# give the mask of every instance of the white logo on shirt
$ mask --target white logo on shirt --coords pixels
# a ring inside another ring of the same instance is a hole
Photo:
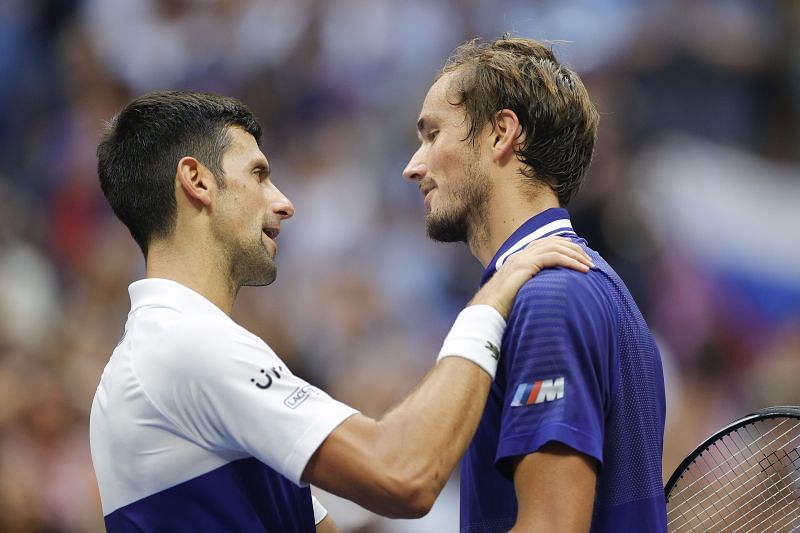
[[[310,385],[306,385],[297,388],[284,400],[284,404],[291,409],[295,409],[307,399],[311,396],[318,394],[318,390]]]
[[[532,383],[521,383],[517,388],[510,407],[517,407],[527,405],[537,404],[554,401],[564,397],[564,377],[558,377],[553,379],[538,380]]]

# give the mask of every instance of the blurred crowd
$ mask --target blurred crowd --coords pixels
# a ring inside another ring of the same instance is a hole
[[[233,318],[266,340],[298,374],[370,415],[378,415],[404,395],[430,366],[451,321],[476,288],[482,269],[463,246],[434,244],[424,237],[421,195],[399,175],[416,146],[415,121],[425,92],[450,50],[471,36],[495,37],[505,32],[552,42],[557,56],[581,74],[602,116],[595,160],[579,197],[569,206],[576,230],[609,260],[627,282],[659,341],[666,371],[668,408],[664,461],[665,479],[695,445],[719,426],[764,405],[800,404],[800,81],[800,2],[791,0],[0,0],[0,532],[102,532],[102,517],[88,448],[88,413],[99,376],[122,331],[129,305],[127,284],[143,276],[144,264],[134,243],[106,205],[97,182],[94,150],[104,123],[131,98],[152,89],[193,89],[239,96],[255,111],[265,129],[262,147],[272,164],[274,181],[296,206],[295,217],[284,224],[279,240],[278,279],[271,288],[242,289]],[[457,531],[457,496],[451,483],[430,516],[421,522],[384,520],[329,496],[321,495],[344,532]]]

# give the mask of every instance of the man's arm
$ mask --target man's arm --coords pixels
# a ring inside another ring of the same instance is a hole
[[[305,468],[302,479],[328,491],[351,500],[375,512],[391,517],[419,517],[427,513],[474,435],[490,389],[492,377],[477,364],[459,357],[448,357],[440,360],[421,382],[401,403],[377,421],[359,414],[349,418],[333,431],[317,450]],[[476,295],[470,303],[491,305],[506,319],[518,289],[544,267],[564,266],[586,271],[591,262],[581,249],[566,239],[552,238],[534,242],[525,250],[514,255]]]
[[[491,377],[475,364],[457,357],[449,357],[439,362],[404,401],[378,421],[359,414],[354,415],[341,424],[323,443],[308,463],[303,478],[313,484],[357,503],[379,514],[392,517],[420,517],[427,513],[471,439],[479,421],[491,383]]]
[[[340,533],[333,519],[328,515],[320,522],[316,526],[316,533]]]
[[[340,533],[334,521],[328,512],[316,498],[313,494],[312,496],[312,504],[314,512],[314,517],[316,524],[316,533]]]
[[[518,517],[512,532],[558,531],[563,532],[584,532],[589,531],[595,494],[596,474],[596,461],[560,443],[550,442],[534,453],[524,456],[518,463],[514,472],[514,483],[518,506]]]

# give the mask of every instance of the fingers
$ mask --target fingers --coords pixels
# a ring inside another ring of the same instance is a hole
[[[588,272],[593,265],[590,259],[569,250],[563,251],[551,251],[539,256],[540,263],[536,264],[537,272],[544,268],[558,267],[559,266],[573,269],[582,272]]]
[[[582,248],[569,239],[561,237],[549,237],[531,243],[522,250],[512,255],[490,280],[475,296],[471,302],[473,304],[484,303],[494,307],[506,318],[519,288],[544,268],[561,266],[574,269],[584,273],[594,266],[592,260]]]
[[[516,268],[530,269],[532,275],[544,268],[560,266],[575,269],[584,273],[594,266],[592,260],[582,247],[566,238],[560,237],[549,237],[531,243],[508,259],[509,269]]]

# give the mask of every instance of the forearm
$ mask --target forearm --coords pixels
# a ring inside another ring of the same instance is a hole
[[[400,404],[379,421],[381,444],[386,447],[385,461],[391,470],[404,473],[404,477],[419,480],[422,499],[433,501],[439,493],[471,441],[478,426],[492,381],[489,375],[475,364],[459,357],[448,357],[440,361],[429,373],[421,384]]]
[[[328,514],[321,522],[316,525],[316,533],[340,533],[333,519]]]
[[[447,357],[439,362],[404,400],[378,421],[359,415],[353,416],[332,433],[307,466],[304,478],[322,488],[351,500],[375,512],[391,517],[419,517],[429,510],[470,441],[477,427],[491,383],[490,375],[473,363],[458,357]]]

